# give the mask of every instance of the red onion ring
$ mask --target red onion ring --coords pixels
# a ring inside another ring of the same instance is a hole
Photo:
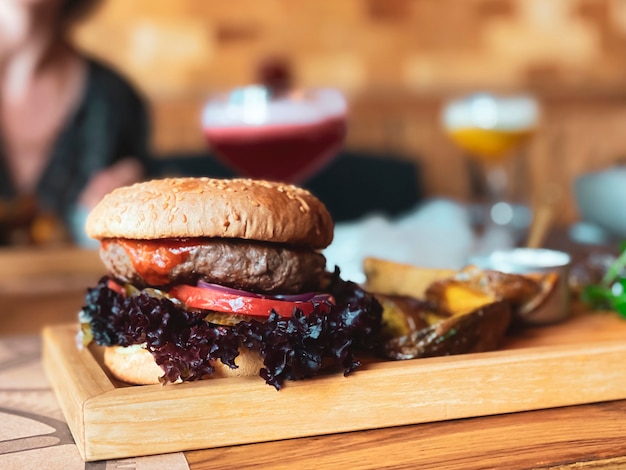
[[[243,297],[264,298],[265,296],[251,292],[233,288],[221,285],[210,283],[200,280],[197,281],[197,287],[204,288],[227,294],[237,295]]]
[[[315,292],[308,292],[300,294],[285,295],[281,294],[272,296],[259,294],[243,290],[232,288],[217,284],[209,283],[198,279],[197,287],[209,289],[227,294],[236,295],[244,297],[261,298],[272,299],[280,301],[295,302],[316,302],[329,301],[334,304],[335,302],[332,296],[328,294]]]

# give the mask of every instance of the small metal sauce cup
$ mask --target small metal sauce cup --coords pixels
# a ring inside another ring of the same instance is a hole
[[[544,303],[532,312],[522,316],[519,320],[530,325],[541,325],[553,323],[565,320],[570,316],[570,297],[568,277],[572,259],[568,253],[554,250],[530,248],[518,248],[509,250],[496,251],[488,255],[472,257],[468,262],[483,269],[491,269],[507,273],[520,274],[557,272],[560,276],[555,290]]]

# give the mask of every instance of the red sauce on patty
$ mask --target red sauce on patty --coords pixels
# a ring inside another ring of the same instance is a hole
[[[155,286],[164,285],[169,283],[169,273],[173,268],[187,260],[191,251],[198,245],[198,240],[189,239],[134,240],[133,240],[129,239],[111,239],[101,242],[106,249],[106,244],[113,242],[121,245],[132,262],[135,270],[148,284]]]

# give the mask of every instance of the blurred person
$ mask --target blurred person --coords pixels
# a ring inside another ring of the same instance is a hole
[[[147,140],[149,129],[149,121],[144,101],[131,85],[111,68],[79,52],[69,41],[67,35],[72,25],[90,11],[99,0],[0,0],[0,200],[35,199],[38,213],[53,214],[70,232],[73,225],[108,192],[119,186],[132,183],[144,178],[148,162]]]

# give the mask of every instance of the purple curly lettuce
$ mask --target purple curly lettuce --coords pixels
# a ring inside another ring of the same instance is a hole
[[[159,298],[143,293],[130,297],[119,295],[107,287],[108,278],[103,278],[95,288],[88,290],[82,316],[88,318],[96,344],[107,346],[115,345],[126,346],[144,343],[165,372],[162,381],[166,383],[178,380],[196,380],[210,376],[214,370],[212,364],[218,360],[231,367],[236,367],[234,361],[240,347],[256,347],[263,358],[264,366],[259,375],[279,390],[286,380],[297,380],[312,376],[327,367],[342,368],[346,375],[361,365],[355,357],[355,349],[372,350],[379,346],[382,308],[374,298],[355,284],[341,280],[337,270],[332,276],[328,291],[337,299],[337,306],[320,306],[307,316],[296,308],[291,318],[283,318],[274,313],[265,321],[252,320],[240,322],[234,327],[215,325],[204,320],[205,313],[187,311],[166,298]]]
[[[235,332],[227,327],[209,324],[204,320],[205,314],[184,310],[166,298],[159,298],[143,293],[130,297],[121,296],[107,287],[108,278],[104,277],[94,288],[88,290],[83,315],[90,319],[90,324],[95,343],[104,346],[127,346],[146,343],[147,348],[164,371],[163,382],[174,382],[179,379],[191,381],[212,375],[214,369],[211,363],[218,360],[231,367],[236,367],[234,361],[238,354],[239,340]]]

